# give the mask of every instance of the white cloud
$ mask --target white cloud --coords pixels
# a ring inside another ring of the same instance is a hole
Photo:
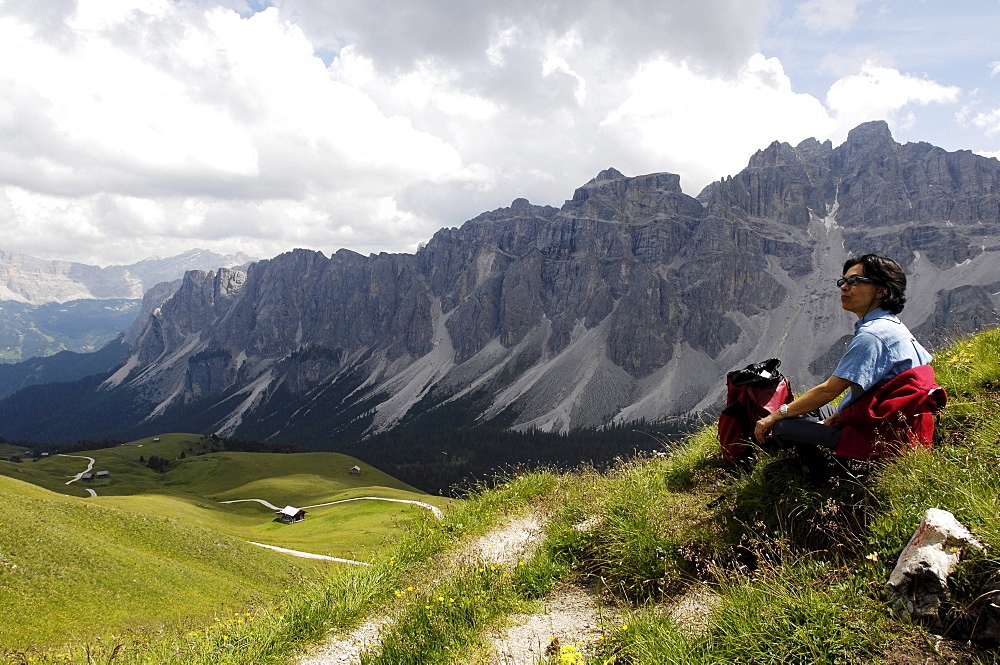
[[[858,73],[841,78],[831,86],[826,96],[826,104],[838,120],[841,127],[849,127],[868,120],[883,119],[890,121],[912,122],[912,105],[955,103],[959,99],[960,89],[953,86],[945,86],[934,81],[905,74],[895,69],[867,64]]]
[[[992,75],[1000,74],[1000,61],[995,61],[997,62],[990,63],[991,73]]]
[[[296,242],[333,250],[343,242],[367,246],[384,245],[386,231],[401,232],[400,242],[410,246],[427,235],[427,227],[414,232],[415,213],[385,206],[399,191],[424,183],[473,185],[490,175],[481,167],[466,164],[453,145],[413,127],[408,118],[385,115],[363,91],[332,79],[301,31],[272,9],[244,18],[226,8],[197,13],[167,0],[84,1],[63,19],[74,38],[46,39],[39,29],[10,14],[0,14],[0,87],[9,92],[0,101],[0,188],[16,205],[0,208],[6,248],[28,251],[41,247],[75,257],[98,243],[141,251],[176,238],[182,249],[205,241],[243,243],[260,233],[257,246],[279,251]],[[325,229],[325,223],[354,215],[351,225],[334,221],[335,228],[363,229],[347,235]],[[109,250],[108,260],[133,260]]]
[[[78,192],[108,187],[125,189],[179,175],[228,180],[255,175],[258,157],[248,135],[234,124],[226,109],[192,96],[190,84],[140,55],[114,44],[114,30],[143,30],[143,23],[160,21],[163,17],[147,14],[139,18],[126,14],[117,23],[106,13],[107,5],[82,2],[73,26],[76,37],[69,48],[36,39],[28,27],[5,20],[0,28],[7,38],[0,42],[0,82],[14,93],[6,97],[2,136],[22,135],[15,146],[4,149],[0,177],[20,181],[47,192]],[[173,56],[183,58],[186,44],[181,44]]]
[[[1000,134],[1000,108],[985,112],[981,112],[977,114],[968,121],[973,125],[983,130],[986,136],[991,138],[996,135]]]
[[[825,105],[809,94],[796,93],[779,60],[758,54],[752,57],[734,79],[705,76],[685,65],[659,60],[643,68],[630,82],[631,93],[601,124],[608,140],[625,146],[633,155],[639,172],[657,166],[685,174],[684,189],[694,193],[710,181],[743,168],[749,156],[775,139],[794,144],[806,138],[831,139],[838,145],[852,128],[868,120],[885,119],[896,129],[908,128],[916,122],[913,107],[934,103],[954,103],[960,89],[904,74],[895,69],[866,65],[859,72],[837,80],[828,91]]]
[[[795,143],[810,136],[823,137],[832,131],[835,124],[819,101],[809,95],[795,93],[779,61],[758,54],[752,57],[734,81],[699,75],[687,66],[660,60],[645,67],[630,83],[632,94],[603,122],[603,128],[614,140],[627,146],[646,167],[656,164],[687,174],[684,189],[694,194],[713,179],[742,169],[752,153],[776,139]]]
[[[858,17],[858,9],[873,0],[809,0],[796,6],[794,18],[812,32],[820,34],[831,32],[840,32],[845,31],[853,27]]]
[[[752,52],[772,6],[770,0],[636,0],[626,3],[610,3],[605,0],[481,0],[457,3],[452,0],[410,0],[392,5],[390,11],[373,11],[371,0],[282,0],[279,4],[282,14],[295,19],[316,46],[336,51],[351,43],[383,73],[407,71],[416,63],[431,60],[445,67],[475,67],[486,62],[501,64],[509,59],[504,50],[512,42],[540,42],[574,32],[592,49],[613,51],[613,59],[640,63],[662,53],[706,67],[727,69],[736,66]]]

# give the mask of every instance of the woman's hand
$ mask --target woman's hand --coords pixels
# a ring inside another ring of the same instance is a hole
[[[781,415],[778,413],[773,413],[768,416],[757,421],[755,427],[754,436],[757,441],[762,444],[767,436],[773,428],[774,424],[781,419]]]

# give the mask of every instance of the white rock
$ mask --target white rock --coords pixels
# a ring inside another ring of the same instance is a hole
[[[984,549],[982,545],[971,534],[950,512],[933,508],[926,511],[918,528],[898,558],[897,564],[885,586],[887,600],[898,611],[904,610],[912,617],[935,617],[942,603],[949,599],[948,578],[968,548]]]

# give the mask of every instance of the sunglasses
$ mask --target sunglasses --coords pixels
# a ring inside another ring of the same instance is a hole
[[[845,284],[852,286],[859,284],[877,284],[872,280],[864,277],[853,275],[845,278],[841,278],[836,281],[837,287],[841,287]]]

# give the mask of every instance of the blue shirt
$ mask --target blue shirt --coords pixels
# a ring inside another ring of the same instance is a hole
[[[916,366],[929,364],[933,358],[915,339],[903,323],[893,314],[881,308],[876,308],[857,321],[855,325],[855,334],[833,374],[854,384],[846,397],[839,405],[841,410],[879,382],[896,376]]]

